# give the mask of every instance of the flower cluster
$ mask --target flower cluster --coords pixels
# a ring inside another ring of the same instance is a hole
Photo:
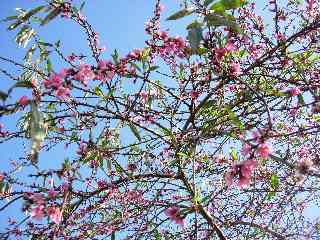
[[[66,86],[66,84],[64,84],[64,79],[71,74],[71,70],[69,69],[63,69],[58,73],[51,75],[52,76],[48,79],[44,80],[44,84],[45,88],[50,89],[52,89],[56,91],[56,96],[62,100],[67,100],[70,96],[70,91],[71,93],[70,86]]]
[[[46,207],[44,197],[43,195],[39,193],[35,193],[30,196],[30,198],[32,201],[34,206],[31,210],[31,212],[30,214],[32,218],[38,221],[41,221],[45,216],[46,214],[50,219],[50,220],[57,224],[59,224],[62,220],[62,213],[60,209],[60,208],[54,206]]]
[[[257,165],[257,163],[255,160],[251,159],[250,160],[246,160],[244,161],[239,164],[234,165],[231,169],[231,170],[226,173],[225,178],[226,183],[229,188],[232,186],[234,178],[237,178],[238,180],[238,185],[240,188],[244,188],[249,186],[250,185],[251,177],[252,174]]]
[[[165,210],[165,212],[166,216],[167,216],[173,221],[177,224],[183,226],[184,224],[184,220],[179,214],[180,209],[178,207],[174,206],[172,206]]]

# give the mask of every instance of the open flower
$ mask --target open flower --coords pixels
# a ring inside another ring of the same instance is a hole
[[[30,215],[32,215],[30,216],[36,220],[41,221],[44,216],[44,205],[40,204],[42,205],[37,205],[36,207],[32,208],[31,213]]]
[[[268,157],[272,152],[273,151],[271,145],[270,145],[267,143],[262,143],[258,145],[257,152],[260,157],[264,159],[267,159]]]
[[[62,213],[59,208],[55,207],[50,207],[49,209],[48,207],[47,213],[51,221],[52,220],[54,223],[59,224],[61,222],[62,218]]]
[[[179,215],[179,210],[181,209],[177,208],[179,207],[173,206],[165,210],[165,214],[173,221],[177,224],[183,226],[184,224],[184,219],[180,216]]]
[[[251,159],[243,161],[239,164],[235,165],[226,173],[225,178],[226,184],[229,188],[232,186],[234,178],[238,178],[238,182],[237,184],[241,189],[249,186],[251,181],[251,176],[253,172],[257,165],[256,161],[252,159]]]
[[[19,99],[18,103],[22,106],[25,106],[29,104],[29,100],[27,96],[23,96]]]
[[[289,90],[289,94],[292,96],[297,96],[301,94],[302,92],[299,87],[294,87]]]

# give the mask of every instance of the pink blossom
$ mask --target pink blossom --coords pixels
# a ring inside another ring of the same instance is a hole
[[[2,182],[4,178],[4,174],[0,173],[0,182]]]
[[[277,33],[279,34],[275,34],[277,35],[275,36],[277,40],[282,41],[284,41],[286,38],[284,34],[281,33]]]
[[[256,161],[252,159],[241,162],[242,163],[238,164],[233,166],[225,175],[225,180],[226,184],[228,187],[229,188],[231,187],[233,183],[233,179],[236,177],[238,177],[238,182],[237,184],[241,189],[249,186],[250,185],[251,177],[252,174],[257,165]]]
[[[77,56],[73,53],[67,57],[68,61],[73,62],[76,60]]]
[[[242,74],[243,73],[242,71],[239,63],[231,63],[230,66],[230,71],[231,75],[238,76]]]
[[[241,167],[241,174],[243,177],[250,178],[253,171],[256,167],[257,165],[256,161],[252,159],[244,161],[243,160]]]
[[[184,220],[183,218],[179,216],[179,208],[175,206],[172,206],[165,210],[165,214],[173,221],[177,224],[183,226],[184,224]]]
[[[58,89],[62,84],[62,79],[60,74],[54,74],[48,79],[44,80],[44,84],[45,88],[53,88]]]
[[[190,93],[192,101],[193,100],[195,100],[199,97],[200,93],[197,91],[191,91]]]
[[[215,55],[218,61],[220,62],[221,60],[227,52],[225,48],[219,48],[215,49]]]
[[[236,46],[234,45],[232,41],[228,41],[225,47],[226,52],[231,52],[237,50]]]
[[[18,100],[20,101],[18,101],[21,106],[25,106],[29,104],[29,100],[27,96],[23,96]]]
[[[241,189],[248,187],[250,185],[251,179],[248,177],[240,176],[239,179],[238,183],[238,187]]]
[[[62,213],[59,208],[55,207],[50,207],[49,209],[48,207],[47,213],[49,217],[54,223],[59,224],[61,222],[62,218]]]
[[[147,91],[141,90],[143,91],[140,91],[139,95],[142,99],[144,104],[146,104],[149,98],[149,93]]]
[[[308,155],[309,153],[308,149],[306,147],[302,147],[298,152],[298,154],[300,158]]]
[[[37,205],[36,207],[32,208],[31,212],[30,216],[31,214],[31,217],[38,221],[42,220],[42,219],[44,216],[44,206],[42,205]]]
[[[307,9],[308,7],[308,11],[313,11],[315,7],[316,3],[316,1],[314,0],[306,0],[306,1],[308,5]]]
[[[296,96],[300,95],[302,91],[301,91],[299,87],[294,87],[289,90],[289,94],[292,96]]]
[[[69,99],[71,90],[69,88],[65,87],[61,87],[63,86],[59,87],[57,91],[56,92],[57,97],[62,100],[67,100]]]
[[[69,190],[69,182],[64,182],[60,187],[62,192],[65,192]]]
[[[74,76],[74,80],[75,79],[82,82],[85,85],[87,85],[87,82],[95,78],[95,73],[91,70],[91,66],[86,64],[81,64],[78,73]]]
[[[33,195],[32,193],[31,199],[38,205],[43,205],[44,203],[44,199],[42,194],[40,193],[34,193]]]
[[[58,195],[57,191],[53,190],[55,189],[50,189],[48,192],[48,196],[52,199],[53,199]]]
[[[232,186],[233,182],[234,173],[232,169],[231,171],[228,171],[225,175],[225,180],[226,184],[228,187],[229,188]]]
[[[226,157],[222,154],[218,154],[213,157],[216,163],[223,163],[226,159]]]
[[[298,170],[300,174],[306,174],[310,171],[315,169],[313,167],[314,164],[312,160],[308,157],[303,157],[298,163]]]
[[[264,159],[268,158],[268,157],[272,152],[273,151],[271,145],[270,145],[266,143],[262,143],[258,145],[257,152],[260,157]]]
[[[5,126],[4,124],[0,123],[0,137],[4,137],[8,136],[9,132],[4,130]]]
[[[86,144],[81,140],[79,144],[79,148],[77,152],[78,155],[83,155],[85,152],[86,148]]]
[[[250,154],[252,149],[250,145],[249,144],[245,144],[245,146],[244,144],[241,150],[241,153],[245,156],[251,155]]]

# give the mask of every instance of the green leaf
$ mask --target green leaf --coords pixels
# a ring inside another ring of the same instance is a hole
[[[158,66],[152,66],[149,68],[149,72],[156,70],[160,67]]]
[[[128,123],[128,125],[135,137],[140,141],[141,141],[141,137],[138,130],[135,125],[131,124],[133,123]]]
[[[61,43],[61,41],[59,40],[55,43],[55,47],[58,48],[60,47]]]
[[[116,237],[115,232],[112,232],[111,236],[111,240],[116,240]]]
[[[201,28],[203,24],[198,22],[199,21],[195,21],[193,22],[186,27],[186,29],[189,29],[187,30],[194,28]]]
[[[17,82],[14,86],[14,88],[32,88],[33,86],[31,81],[21,81]]]
[[[161,240],[162,238],[157,228],[154,229],[155,235],[155,240]]]
[[[4,22],[14,20],[18,18],[18,16],[14,15],[16,16],[9,16],[4,19],[1,20],[1,22]]]
[[[277,189],[279,185],[279,180],[277,175],[276,174],[272,174],[271,179],[271,186],[273,189]]]
[[[80,6],[79,11],[81,12],[83,9],[85,5],[85,1],[83,1]]]
[[[25,14],[20,18],[19,19],[19,20],[24,22],[25,21],[27,20],[32,16],[41,11],[46,7],[42,5],[42,6],[37,7],[31,10]]]
[[[42,21],[40,25],[43,26],[47,24],[56,17],[60,14],[61,10],[58,8],[54,8]]]
[[[230,154],[230,155],[233,160],[233,161],[237,161],[238,160],[238,156],[236,150],[233,148],[232,148],[229,150]]]
[[[32,46],[27,52],[24,58],[24,59],[26,62],[30,62],[32,59],[32,57],[36,49],[36,45],[34,43]]]
[[[240,8],[241,7],[245,5],[247,3],[243,0],[221,0],[221,1],[214,3],[210,8],[210,9],[215,11],[216,12],[223,12],[227,10]]]
[[[113,54],[112,55],[113,60],[115,64],[118,64],[119,63],[118,58],[119,56],[117,50],[115,49]]]
[[[12,30],[19,26],[21,23],[22,22],[17,21],[19,22],[16,22],[8,26],[10,27],[6,28],[9,30]]]
[[[205,22],[206,21],[208,26],[214,26],[218,27],[221,26],[225,26],[230,27],[233,31],[237,32],[241,32],[241,28],[240,27],[235,21],[230,19],[230,18],[222,16],[215,14],[211,14],[205,18]]]
[[[0,98],[3,102],[4,101],[7,99],[8,95],[8,94],[0,90]]]
[[[50,59],[48,57],[47,62],[47,71],[49,75],[52,71],[52,64]]]
[[[300,94],[296,97],[298,97],[298,103],[301,105],[305,105],[305,103],[304,98],[302,94]]]
[[[214,0],[205,0],[203,4],[205,5],[203,6],[207,6],[211,4]]]
[[[176,20],[184,17],[189,15],[193,13],[195,11],[192,9],[183,9],[179,11],[168,17],[166,20]]]
[[[194,53],[195,53],[199,46],[202,39],[202,29],[199,27],[195,28],[191,28],[188,32],[188,37],[187,37],[190,43],[191,48]]]
[[[104,95],[102,91],[99,86],[96,86],[94,90],[94,91],[97,96],[103,97]]]
[[[30,135],[32,140],[31,155],[31,162],[35,165],[38,161],[38,152],[40,151],[42,142],[43,142],[46,136],[46,128],[43,119],[42,113],[40,112],[39,111],[37,106],[35,102],[33,100],[31,103],[31,108],[30,129]]]
[[[227,112],[230,119],[241,131],[245,130],[245,126],[238,117],[229,107],[225,107],[226,112]]]

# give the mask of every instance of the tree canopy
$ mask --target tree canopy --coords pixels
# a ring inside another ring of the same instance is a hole
[[[0,123],[0,147],[14,146],[24,152],[21,156],[15,156],[11,169],[0,170],[0,211],[4,214],[13,205],[18,205],[16,212],[0,230],[0,239],[154,239],[158,240],[183,239],[320,239],[319,211],[320,197],[320,158],[319,154],[320,94],[319,42],[320,18],[318,1],[280,0],[265,1],[263,10],[256,6],[255,1],[233,0],[181,0],[181,9],[166,9],[160,0],[154,0],[154,12],[146,13],[150,18],[144,27],[147,40],[143,48],[135,49],[124,55],[115,50],[105,50],[82,1],[40,0],[33,9],[17,9],[17,14],[4,19],[10,32],[14,30],[16,43],[24,48],[25,57],[21,59],[0,55],[0,74],[12,83],[8,89],[1,88],[0,122],[15,122],[10,126]],[[52,42],[41,37],[41,32],[49,30],[52,21],[71,22],[83,32],[88,43],[87,55],[83,49],[75,49],[72,54],[63,52],[63,41]],[[186,36],[176,36],[160,25],[167,20],[173,27],[182,19],[189,22],[185,27]],[[53,157],[54,167],[47,165],[49,155]],[[22,88],[30,94],[19,95]]]

